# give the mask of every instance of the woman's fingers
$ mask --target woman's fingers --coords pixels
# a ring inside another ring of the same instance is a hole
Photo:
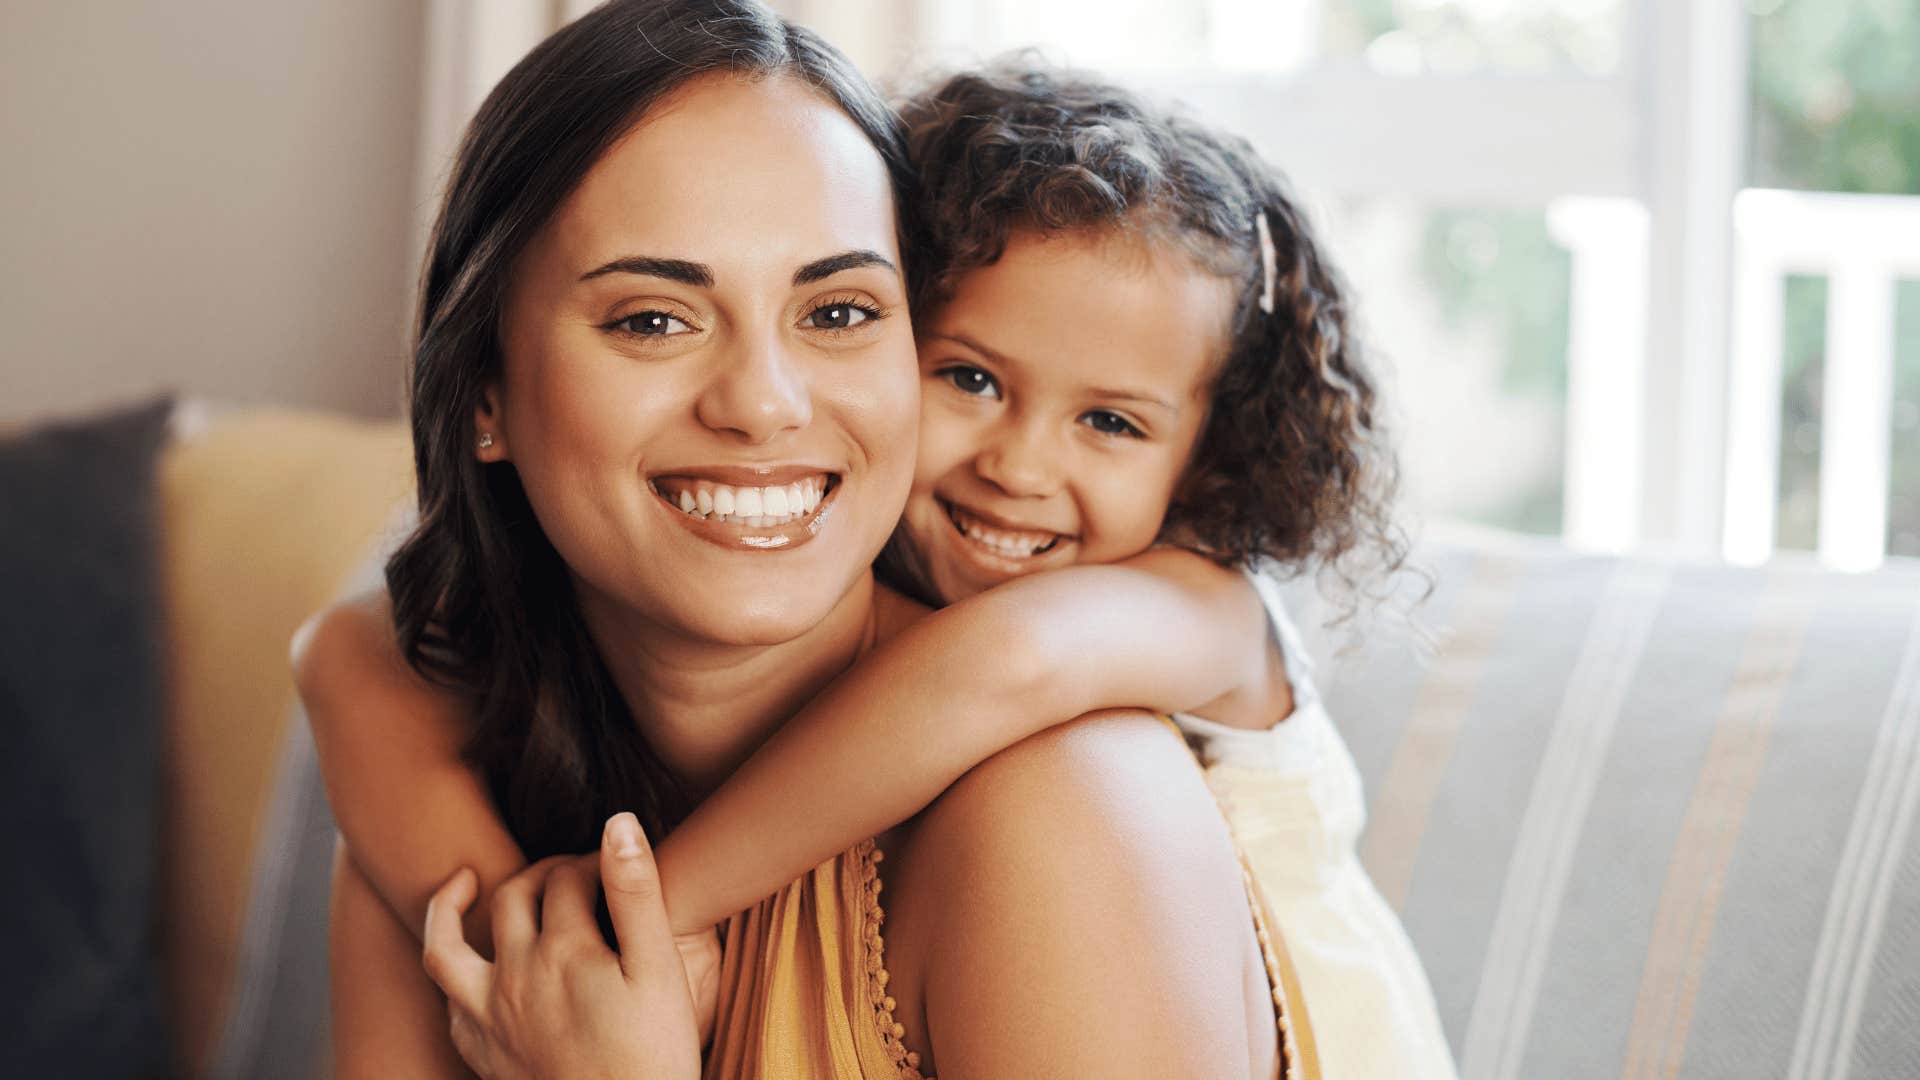
[[[462,1060],[476,1075],[484,1078],[492,1075],[489,1046],[472,1014],[450,1001],[449,1005],[451,1041]]]
[[[455,873],[429,900],[423,932],[423,964],[427,973],[455,1007],[476,1014],[484,1013],[491,989],[493,967],[474,950],[465,939],[461,916],[477,897],[477,878],[473,871],[464,868]]]
[[[547,877],[542,906],[541,938],[551,945],[570,948],[589,943],[597,948],[604,948],[595,915],[595,903],[598,893],[599,873],[596,861],[590,857],[576,857],[556,866]]]
[[[622,970],[629,982],[636,982],[644,972],[678,971],[681,967],[651,850],[634,814],[622,813],[610,818],[604,829],[600,859],[600,875],[618,945]]]
[[[503,883],[494,891],[491,904],[493,939],[496,959],[522,954],[533,946],[539,935],[539,900],[549,875],[564,857],[555,856],[534,863]]]

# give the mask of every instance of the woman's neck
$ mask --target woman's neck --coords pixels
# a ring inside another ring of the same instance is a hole
[[[663,761],[687,780],[696,797],[705,797],[783,722],[848,667],[872,642],[878,625],[877,588],[871,574],[864,574],[822,621],[798,637],[775,645],[730,645],[698,640],[601,603],[582,605],[589,629],[641,730]]]

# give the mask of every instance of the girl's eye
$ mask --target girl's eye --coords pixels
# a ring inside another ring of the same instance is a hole
[[[879,312],[875,309],[861,305],[845,302],[823,305],[810,312],[805,321],[811,327],[824,330],[845,330],[879,317]]]
[[[661,311],[645,311],[620,318],[609,325],[610,329],[637,336],[670,336],[688,332],[693,329],[682,319]]]
[[[980,369],[969,365],[955,365],[936,371],[937,376],[947,381],[962,393],[967,395],[997,400],[1000,395],[997,384],[991,375]]]
[[[1083,416],[1082,421],[1100,434],[1138,438],[1143,437],[1142,432],[1133,424],[1118,414],[1105,410],[1093,410]]]

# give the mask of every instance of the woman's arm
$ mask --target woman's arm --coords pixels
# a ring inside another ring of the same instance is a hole
[[[928,1069],[946,1080],[1007,1076],[1204,1077],[1272,1076],[1278,1041],[1274,1013],[1237,859],[1223,819],[1177,735],[1155,716],[1112,713],[1051,729],[996,756],[953,786],[927,811],[891,868],[888,954],[907,983],[899,989],[910,1032],[917,1026]]]
[[[754,901],[856,841],[914,815],[967,770],[1002,749],[1066,718],[1113,706],[1180,712],[1233,698],[1236,711],[1277,718],[1286,712],[1286,678],[1272,650],[1263,606],[1243,577],[1186,551],[1154,551],[1123,564],[1067,568],[1017,579],[925,617],[876,649],[784,726],[659,846],[659,861],[677,931],[706,926]]]
[[[448,1012],[443,999],[422,968],[420,943],[383,903],[340,845],[336,850],[330,908],[329,947],[335,1076],[341,1080],[470,1076],[450,1040]]]
[[[340,604],[312,618],[295,637],[293,655],[296,682],[314,736],[332,809],[358,869],[406,930],[419,937],[429,897],[462,866],[479,874],[481,899],[467,915],[468,936],[487,952],[491,938],[487,901],[494,887],[520,870],[526,862],[479,778],[460,759],[468,724],[467,702],[428,683],[404,663],[395,646],[382,595]]]

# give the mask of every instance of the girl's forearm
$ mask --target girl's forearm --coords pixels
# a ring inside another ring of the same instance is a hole
[[[872,653],[791,718],[656,849],[663,888],[676,933],[711,925],[761,898],[857,841],[914,815],[975,763],[1062,718],[1033,708],[1046,694],[1044,660],[995,604],[952,608],[930,615]]]
[[[787,723],[657,848],[667,902],[677,932],[708,926],[759,899],[857,841],[915,815],[971,767],[1034,733],[1098,709],[1134,706],[1164,712],[1194,706],[1227,691],[1248,668],[1242,653],[1259,653],[1261,614],[1256,597],[1219,569],[1161,559],[1161,571],[1107,566],[1072,568],[1017,580],[928,616],[876,649]]]

